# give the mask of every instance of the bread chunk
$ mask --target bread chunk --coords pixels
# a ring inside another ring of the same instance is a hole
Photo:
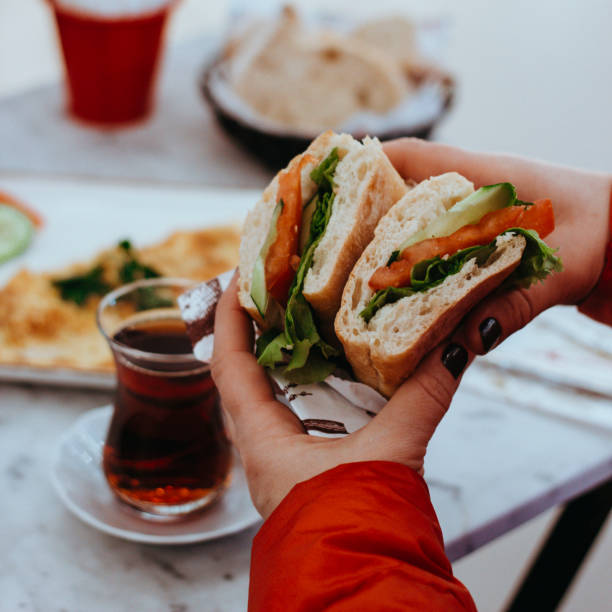
[[[312,155],[317,162],[306,163],[302,169],[302,203],[308,202],[316,192],[317,186],[310,178],[310,173],[336,146],[340,157],[334,176],[334,199],[331,216],[324,235],[314,253],[312,266],[306,275],[303,294],[325,329],[332,331],[334,318],[338,310],[344,285],[354,264],[374,235],[374,230],[380,218],[408,191],[408,187],[386,157],[378,140],[367,138],[361,143],[347,134],[337,134],[328,130],[313,141],[304,154],[296,156],[289,164],[289,168],[294,168],[305,154]],[[240,253],[240,270],[239,299],[241,304],[263,329],[280,326],[281,309],[268,313],[264,322],[250,296],[253,267],[266,237],[277,200],[278,173],[247,217],[243,231]]]
[[[498,238],[497,248],[484,265],[478,266],[474,260],[468,261],[459,273],[450,276],[436,287],[401,299],[380,309],[368,323],[358,315],[368,304],[374,293],[367,283],[377,267],[385,265],[394,249],[408,237],[423,228],[455,203],[469,195],[473,190],[472,184],[457,173],[448,173],[422,182],[399,201],[379,223],[373,240],[360,257],[345,286],[340,309],[335,320],[335,331],[357,378],[388,396],[413,372],[425,354],[450,334],[465,314],[504,280],[519,265],[526,242],[522,236],[504,235]]]

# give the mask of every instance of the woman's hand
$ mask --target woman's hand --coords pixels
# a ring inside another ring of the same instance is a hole
[[[602,271],[606,246],[610,238],[609,210],[612,184],[612,176],[557,166],[507,155],[479,154],[444,145],[406,138],[385,143],[384,150],[401,175],[418,181],[449,171],[457,171],[475,183],[476,187],[506,181],[515,184],[519,199],[527,201],[543,198],[551,198],[554,208],[556,229],[545,241],[557,249],[565,268],[562,273],[554,274],[543,282],[528,288],[494,293],[480,303],[467,317],[464,325],[467,345],[475,353],[482,354],[511,334],[524,326],[543,310],[558,304],[577,304],[585,300],[594,287]],[[612,309],[599,309],[598,313],[585,302],[584,312],[608,324],[612,324]]]
[[[475,355],[482,353],[527,323],[544,309],[557,304],[575,304],[586,298],[600,276],[609,235],[608,211],[612,178],[607,175],[564,168],[508,156],[470,153],[456,148],[410,139],[402,139],[385,144],[385,151],[401,175],[419,181],[447,171],[458,171],[479,186],[505,181],[514,182],[520,198],[527,201],[547,197],[553,201],[557,228],[547,239],[547,244],[558,248],[565,270],[528,290],[519,289],[492,294],[473,310],[453,337],[432,351],[423,361],[416,372],[396,392],[380,413],[367,426],[342,439],[327,439],[306,435],[300,421],[282,404],[276,401],[270,381],[253,354],[253,323],[237,302],[236,278],[220,300],[216,313],[213,376],[222,396],[230,434],[243,460],[253,501],[262,516],[267,517],[296,484],[343,463],[370,460],[384,460],[402,463],[422,473],[427,444],[449,405],[462,373]]]
[[[265,519],[296,484],[343,463],[372,460],[384,460],[402,463],[421,473],[427,445],[436,427],[448,408],[462,372],[474,356],[461,346],[465,341],[459,334],[429,354],[412,377],[399,388],[380,413],[366,427],[342,439],[329,439],[307,435],[300,421],[287,407],[276,400],[270,381],[253,354],[253,324],[247,313],[240,307],[237,296],[237,277],[235,277],[218,304],[215,325],[215,342],[212,370],[214,380],[221,394],[229,433],[241,456],[245,469],[253,503]]]

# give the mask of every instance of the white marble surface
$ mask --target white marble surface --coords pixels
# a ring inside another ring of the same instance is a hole
[[[138,610],[185,612],[189,610],[224,611],[245,609],[251,540],[257,529],[209,543],[179,547],[158,547],[121,541],[85,526],[65,510],[51,488],[48,475],[50,454],[57,439],[70,423],[86,410],[109,402],[109,395],[102,392],[50,389],[0,384],[0,517],[0,536],[4,552],[0,556],[0,608],[1,612],[51,610],[125,611]],[[432,442],[426,461],[426,475],[451,559],[458,558],[546,509],[612,475],[612,434],[465,393],[460,393]]]
[[[204,544],[178,547],[160,547],[126,542],[98,532],[81,523],[64,509],[51,487],[48,474],[51,451],[60,434],[85,410],[108,403],[110,396],[104,393],[68,391],[0,385],[0,486],[3,492],[0,498],[0,537],[3,548],[0,558],[0,608],[1,612],[96,611],[130,612],[136,610],[175,612],[245,610],[250,548],[256,528],[224,539]]]
[[[481,546],[553,506],[575,496],[591,487],[612,477],[612,433],[586,425],[582,426],[529,409],[481,396],[471,391],[460,390],[431,442],[425,462],[426,478],[444,535],[449,559],[454,560]]]

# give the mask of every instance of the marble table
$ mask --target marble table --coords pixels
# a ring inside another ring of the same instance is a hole
[[[244,610],[246,604],[250,548],[257,526],[237,535],[207,543],[177,547],[166,547],[129,543],[101,533],[79,522],[62,505],[50,486],[48,470],[51,453],[57,438],[82,412],[109,402],[110,393],[2,384],[0,388],[0,514],[0,538],[4,547],[0,559],[0,611],[74,610],[130,612],[134,609],[171,612]],[[552,506],[562,502],[612,476],[612,431],[577,424],[542,413],[481,397],[471,391],[460,392],[431,443],[426,462],[426,475],[445,538],[448,554],[453,561]]]
[[[139,610],[182,612],[189,610],[224,611],[245,609],[250,547],[256,528],[208,544],[177,547],[159,547],[125,542],[100,533],[81,523],[66,511],[52,489],[49,480],[49,458],[55,440],[82,411],[110,402],[109,393],[75,391],[3,385],[0,389],[0,482],[4,494],[0,497],[0,537],[3,543],[3,552],[0,556],[0,609],[4,612],[50,610],[124,611]]]

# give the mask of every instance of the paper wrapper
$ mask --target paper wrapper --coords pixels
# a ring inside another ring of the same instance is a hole
[[[384,397],[368,386],[354,381],[340,371],[329,377],[322,383],[303,385],[296,385],[285,379],[280,372],[274,371],[269,373],[277,388],[277,398],[291,409],[300,418],[308,434],[329,437],[341,437],[353,432],[367,424],[386,402]],[[227,272],[212,280],[199,285],[180,296],[178,301],[193,347],[196,359],[208,363],[212,359],[214,322],[217,302],[232,278],[233,272]]]
[[[611,398],[612,330],[588,319],[570,307],[557,307],[541,315],[525,329],[516,333],[492,353],[476,360],[463,377],[462,387],[469,392],[549,414],[610,430],[612,426]],[[278,398],[299,417],[309,434],[333,437],[340,437],[361,428],[382,408],[386,400],[370,387],[356,382],[341,372],[327,378],[324,383],[308,385],[292,385],[276,371],[270,375],[278,387]],[[198,359],[208,363],[212,357],[214,316],[218,299],[231,280],[232,272],[190,290],[178,300]]]

